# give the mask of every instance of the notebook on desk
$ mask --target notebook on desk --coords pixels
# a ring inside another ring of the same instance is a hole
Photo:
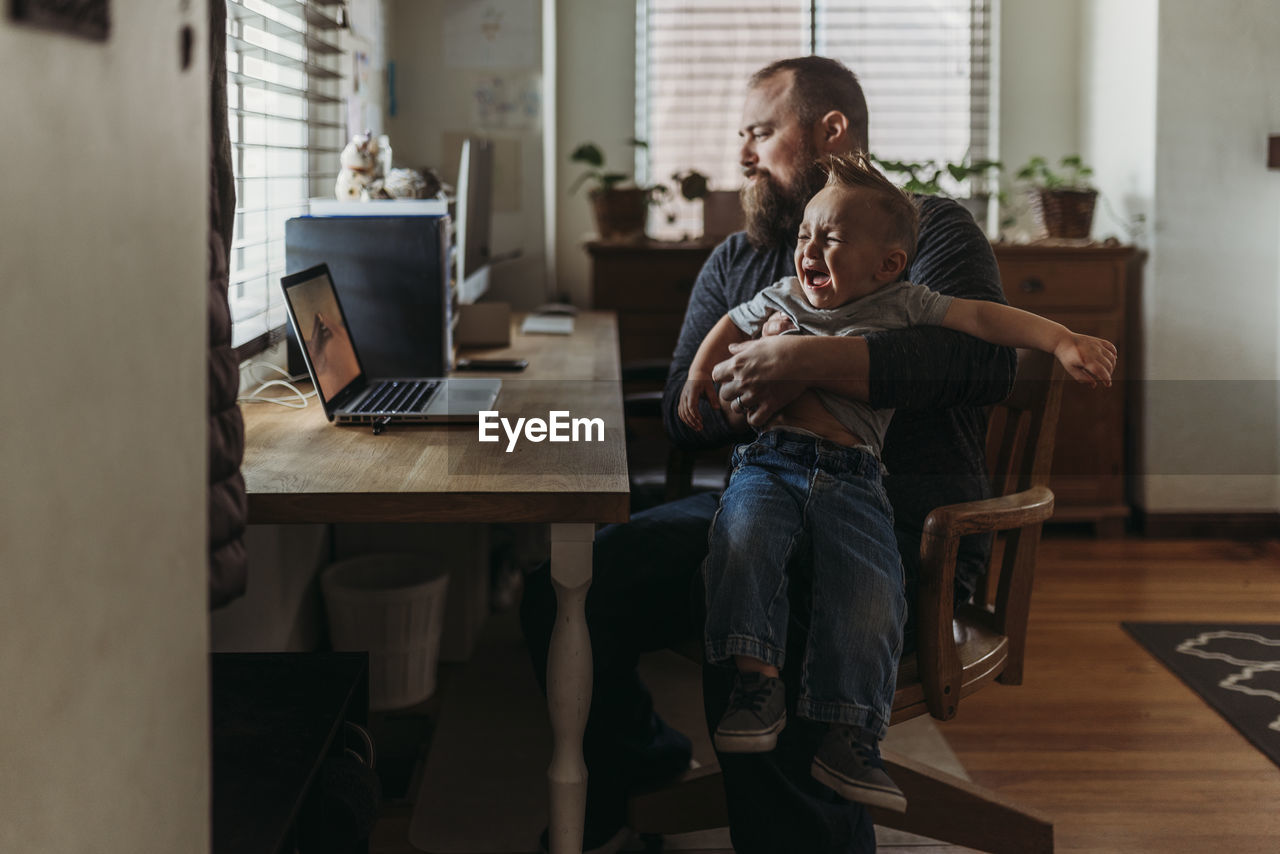
[[[306,366],[328,419],[339,425],[476,421],[480,411],[491,410],[501,387],[501,379],[459,379],[438,377],[372,378],[366,375],[359,358],[356,342],[352,339],[328,266],[321,264],[281,279],[288,316],[301,348]]]

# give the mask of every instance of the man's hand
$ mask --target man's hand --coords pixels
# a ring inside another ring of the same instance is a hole
[[[761,337],[769,337],[779,335],[785,332],[791,331],[797,328],[795,324],[787,314],[781,311],[775,310],[769,315],[764,324],[761,331]]]
[[[704,429],[699,407],[699,401],[705,398],[713,409],[720,409],[721,405],[715,391],[714,385],[709,378],[695,379],[691,378],[686,380],[681,392],[678,404],[678,415],[683,422],[690,427],[699,431]]]
[[[1112,342],[1086,335],[1072,333],[1064,338],[1055,349],[1054,354],[1073,378],[1092,387],[1096,387],[1100,383],[1107,387],[1111,386],[1111,379],[1118,357],[1117,351]]]
[[[795,373],[789,369],[791,348],[798,337],[776,335],[769,337],[729,345],[729,350],[733,355],[713,368],[712,379],[720,384],[719,397],[735,411],[745,414],[748,424],[759,429],[767,424],[775,414],[791,402],[805,390],[806,384],[795,379]]]

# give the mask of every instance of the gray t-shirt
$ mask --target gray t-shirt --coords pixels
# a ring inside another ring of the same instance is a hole
[[[919,325],[940,325],[952,302],[952,297],[909,282],[897,282],[886,285],[872,293],[832,309],[818,309],[809,304],[798,278],[787,277],[761,291],[752,299],[729,310],[728,317],[743,332],[753,337],[759,336],[765,320],[773,311],[780,310],[790,317],[800,333],[819,335],[861,336],[871,333]],[[863,402],[837,396],[819,389],[814,391],[825,408],[849,431],[862,439],[878,457],[894,409],[873,409]]]

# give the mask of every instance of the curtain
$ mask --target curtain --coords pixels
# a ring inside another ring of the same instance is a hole
[[[208,510],[208,580],[210,609],[219,608],[246,592],[248,557],[243,537],[247,516],[247,497],[240,469],[244,448],[244,427],[237,401],[239,382],[238,362],[231,346],[231,317],[227,299],[230,248],[233,236],[236,199],[228,120],[226,52],[226,0],[209,0],[210,147],[208,250],[209,373],[208,392],[209,427]]]

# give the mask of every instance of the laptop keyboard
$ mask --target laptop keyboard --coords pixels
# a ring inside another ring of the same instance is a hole
[[[366,397],[352,411],[359,414],[374,413],[414,413],[423,411],[431,399],[433,391],[440,385],[440,381],[385,381],[376,385]]]

